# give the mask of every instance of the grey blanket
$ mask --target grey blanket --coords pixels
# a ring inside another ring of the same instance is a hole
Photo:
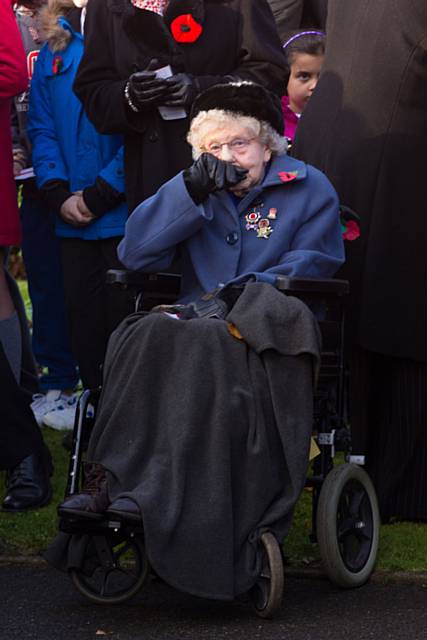
[[[105,365],[103,392],[87,459],[102,463],[109,471],[110,497],[127,496],[138,502],[143,517],[147,552],[153,568],[169,584],[192,594],[219,599],[230,599],[252,587],[260,570],[259,536],[269,528],[281,542],[289,529],[294,505],[304,485],[312,423],[313,382],[319,357],[319,336],[317,324],[308,308],[297,299],[284,296],[268,284],[252,283],[247,286],[226,320],[238,328],[244,340],[232,336],[227,322],[215,319],[176,320],[162,313],[143,317],[136,313],[125,320],[111,337]]]

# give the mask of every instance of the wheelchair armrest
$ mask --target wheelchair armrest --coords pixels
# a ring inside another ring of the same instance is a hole
[[[347,295],[349,292],[349,282],[345,280],[329,279],[295,278],[284,276],[278,276],[275,285],[278,290],[286,292],[298,293],[317,294],[323,295],[327,294],[331,294],[339,296]]]
[[[106,284],[120,286],[124,288],[131,288],[144,291],[146,293],[162,293],[164,292],[178,295],[180,289],[181,275],[170,273],[149,273],[125,270],[109,269],[106,275]]]

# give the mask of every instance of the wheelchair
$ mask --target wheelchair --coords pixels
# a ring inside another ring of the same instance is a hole
[[[366,583],[374,568],[377,554],[380,520],[375,492],[369,477],[363,468],[363,458],[351,455],[351,440],[347,417],[347,380],[344,362],[344,313],[348,282],[340,280],[295,279],[279,276],[275,286],[285,295],[296,296],[313,309],[321,310],[319,324],[322,337],[321,363],[315,398],[312,436],[318,448],[318,454],[311,463],[306,483],[312,495],[312,522],[311,541],[318,543],[321,560],[325,571],[332,583],[343,588],[359,587]],[[95,521],[63,515],[58,523],[61,531],[82,536],[85,546],[83,567],[68,570],[76,589],[91,601],[98,604],[117,604],[128,600],[153,578],[144,545],[143,523],[127,522],[109,517]],[[248,595],[256,614],[262,618],[271,618],[281,605],[284,585],[283,552],[273,534],[267,531],[261,537],[263,564],[259,579]],[[148,274],[112,270],[106,275],[109,285],[131,290],[135,298],[136,309],[144,312],[159,304],[172,304],[179,295],[180,276],[173,274]],[[100,389],[83,391],[78,403],[65,497],[77,493],[82,482],[82,461],[84,449],[94,422]],[[345,462],[333,466],[336,452],[343,452]]]

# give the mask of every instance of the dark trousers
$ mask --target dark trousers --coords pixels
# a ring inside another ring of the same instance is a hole
[[[75,361],[71,353],[68,326],[66,319],[60,245],[60,241],[55,232],[55,222],[56,214],[47,210],[41,198],[24,198],[21,207],[21,219],[23,236],[22,249],[28,280],[29,291],[33,312],[32,347],[37,364],[46,369],[39,381],[41,389],[71,389],[77,384],[78,378]]]
[[[17,383],[4,352],[3,348],[0,342],[0,469],[9,469],[14,467],[26,457],[34,453],[42,452],[44,448],[43,440],[38,426],[29,405],[29,400],[28,396]]]
[[[129,294],[113,287],[107,287],[105,281],[107,269],[123,268],[117,257],[116,249],[121,238],[115,238],[93,241],[76,238],[61,238],[61,248],[66,307],[68,316],[72,351],[77,361],[83,386],[87,388],[96,388],[102,383],[101,366],[103,362],[109,337],[111,333],[117,326],[133,309],[132,301]]]
[[[354,358],[350,379],[353,390],[351,401],[351,422],[353,449],[354,453],[366,452],[366,464],[377,493],[381,515],[384,522],[393,517],[404,520],[427,520],[427,363],[373,353],[359,348]]]

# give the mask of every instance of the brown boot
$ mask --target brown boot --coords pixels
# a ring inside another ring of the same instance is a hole
[[[104,467],[100,464],[96,463],[84,463],[84,475],[85,477],[82,491],[66,498],[58,507],[58,515],[63,516],[75,516],[93,519],[100,519],[110,503],[108,496],[107,480]]]

